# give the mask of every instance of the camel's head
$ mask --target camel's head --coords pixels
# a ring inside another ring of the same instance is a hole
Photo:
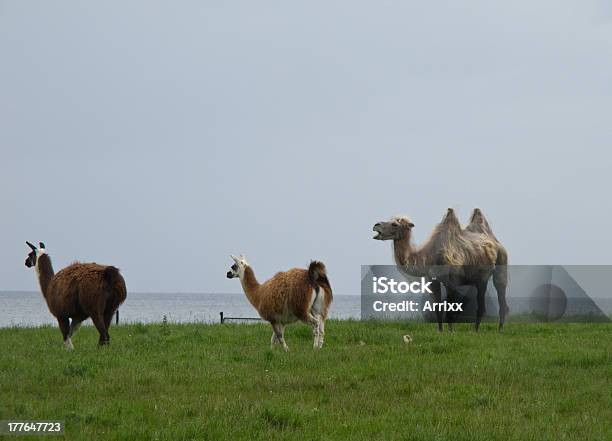
[[[414,225],[408,217],[397,216],[385,221],[378,222],[374,225],[373,229],[376,233],[373,238],[377,240],[399,240],[405,238],[406,236],[414,226]]]
[[[244,256],[241,253],[240,257],[236,257],[232,255],[230,257],[233,259],[234,263],[230,268],[226,275],[227,278],[232,279],[230,278],[242,277],[246,268],[248,264]]]
[[[40,242],[38,248],[26,240],[26,244],[30,247],[31,251],[26,258],[25,263],[26,267],[30,268],[36,266],[39,257],[46,252],[44,243]]]

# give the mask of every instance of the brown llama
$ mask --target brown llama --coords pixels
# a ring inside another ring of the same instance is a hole
[[[485,295],[489,278],[493,275],[494,281],[498,294],[500,309],[499,329],[502,331],[508,309],[506,303],[507,267],[507,253],[493,234],[487,221],[478,208],[474,211],[470,224],[466,229],[462,229],[453,209],[449,208],[443,219],[434,229],[428,240],[418,248],[411,242],[413,224],[408,217],[395,217],[390,220],[376,223],[372,229],[377,233],[373,239],[382,240],[393,240],[393,247],[396,264],[400,266],[411,275],[428,277],[433,282],[430,284],[435,303],[441,301],[441,283],[446,287],[448,302],[454,302],[458,295],[458,287],[464,285],[475,286],[477,291],[477,312],[474,330],[479,330],[481,320],[485,310]],[[449,331],[453,329],[454,313],[447,313],[447,320]],[[442,331],[442,311],[436,311],[439,331]]]
[[[307,269],[294,268],[284,272],[279,272],[270,279],[261,284],[257,281],[253,270],[242,254],[239,258],[230,256],[235,262],[227,273],[227,278],[240,278],[242,287],[249,301],[258,312],[260,316],[271,324],[273,330],[271,345],[280,344],[284,350],[289,351],[284,338],[284,329],[286,325],[299,320],[313,327],[314,348],[318,349],[323,347],[325,323],[330,305],[333,299],[332,290],[326,274],[326,269],[323,263],[316,261],[312,261]]]
[[[74,263],[55,274],[52,265],[51,260],[42,242],[37,247],[26,241],[31,250],[24,264],[29,268],[35,266],[41,290],[50,311],[57,319],[64,341],[65,347],[69,350],[73,349],[71,338],[78,329],[83,321],[90,317],[99,333],[99,345],[108,344],[110,339],[108,332],[112,317],[120,304],[126,299],[126,286],[123,278],[116,267],[99,265],[95,263]]]

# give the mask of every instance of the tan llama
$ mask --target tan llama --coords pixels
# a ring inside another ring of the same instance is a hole
[[[235,262],[227,273],[228,278],[239,277],[244,291],[248,299],[258,312],[261,318],[269,322],[273,329],[271,345],[280,344],[286,352],[288,347],[284,339],[284,329],[286,325],[299,320],[313,327],[314,343],[314,348],[321,348],[324,340],[325,321],[333,298],[331,287],[326,275],[326,269],[323,263],[316,261],[311,262],[308,269],[293,268],[285,272],[280,272],[262,284],[258,282],[252,269],[242,254],[239,258],[230,256]]]

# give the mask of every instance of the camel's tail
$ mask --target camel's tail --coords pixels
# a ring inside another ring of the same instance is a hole
[[[507,252],[504,247],[500,245],[498,249],[497,256],[494,273],[493,274],[493,282],[496,287],[501,287],[505,288],[507,286],[508,278],[508,256]]]

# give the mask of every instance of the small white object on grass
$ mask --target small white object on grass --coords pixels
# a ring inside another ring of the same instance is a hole
[[[412,342],[412,337],[409,335],[407,334],[403,336],[403,339],[404,343],[408,344]]]

